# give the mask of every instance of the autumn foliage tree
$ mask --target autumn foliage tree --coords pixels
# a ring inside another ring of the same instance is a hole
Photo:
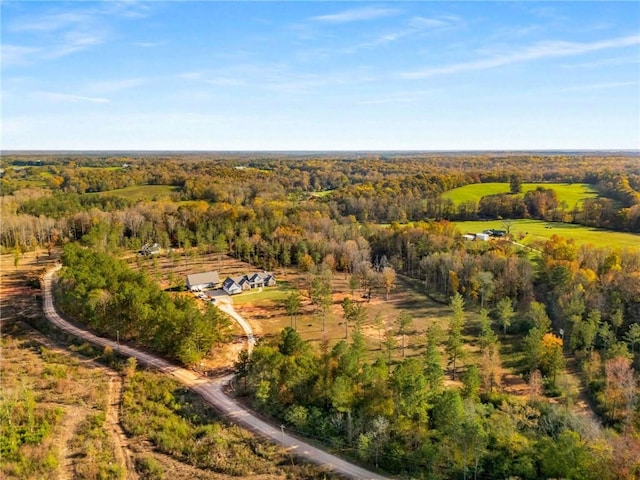
[[[462,331],[464,324],[465,317],[464,302],[462,295],[456,292],[451,298],[450,306],[452,313],[449,320],[449,327],[448,336],[446,342],[446,351],[449,358],[449,362],[452,366],[452,380],[456,379],[457,362],[464,353],[463,344]]]
[[[565,362],[562,349],[563,343],[562,339],[551,333],[547,333],[542,337],[541,344],[541,353],[542,355],[540,364],[541,370],[549,378],[551,387],[556,387],[557,375],[564,366]]]
[[[619,356],[605,361],[605,387],[603,393],[603,403],[607,411],[608,417],[613,421],[619,421],[624,420],[627,426],[629,426],[634,415],[634,411],[637,395],[637,380],[629,358],[623,356]]]

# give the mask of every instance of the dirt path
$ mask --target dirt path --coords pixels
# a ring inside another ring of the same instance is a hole
[[[82,366],[96,369],[109,378],[105,402],[105,427],[109,435],[117,463],[126,468],[127,473],[126,480],[139,480],[133,465],[133,455],[130,449],[128,440],[120,424],[119,409],[121,399],[122,381],[120,375],[96,361],[82,357],[78,357]],[[91,407],[65,404],[65,416],[57,425],[57,443],[60,447],[60,464],[57,474],[58,480],[71,480],[77,476],[75,470],[77,449],[72,445],[81,422],[96,411]],[[2,320],[19,322],[24,328],[29,330],[29,338],[45,347],[52,352],[58,352],[68,356],[69,352],[27,324],[17,319],[6,318]]]
[[[72,480],[74,477],[74,459],[75,453],[71,443],[81,421],[85,419],[89,409],[82,407],[70,407],[60,424],[62,428],[59,434],[59,445],[61,445],[60,454],[61,460],[58,478],[61,480]]]
[[[43,269],[52,267],[59,255],[45,256],[40,250],[22,255],[17,269],[13,264],[13,256],[4,254],[0,259],[0,330],[9,322],[20,322],[25,318],[31,318],[42,316],[41,305],[37,298],[42,293],[38,288],[26,286],[27,278],[36,278]],[[133,455],[129,447],[129,442],[119,422],[119,408],[121,396],[122,380],[116,372],[95,361],[82,358],[82,363],[97,369],[109,377],[106,410],[106,425],[114,448],[114,453],[119,464],[127,468],[127,480],[138,480],[133,463]],[[80,423],[92,411],[82,406],[70,406],[68,412],[60,423],[61,428],[59,441],[61,458],[59,476],[60,480],[74,479],[74,452],[71,445]],[[57,344],[28,325],[22,322],[30,331],[30,337],[51,350],[69,353]]]
[[[112,372],[110,377],[107,400],[106,413],[106,421],[105,423],[107,427],[114,446],[114,454],[119,464],[125,466],[127,472],[126,477],[129,480],[135,480],[139,479],[135,471],[132,454],[129,448],[129,442],[120,423],[119,416],[122,386],[122,380],[120,376]]]
[[[601,426],[601,423],[594,411],[583,382],[581,378],[578,362],[575,357],[571,357],[566,357],[566,368],[565,373],[569,380],[568,380],[577,390],[577,395],[571,409],[575,414],[587,417]]]
[[[105,410],[106,420],[105,424],[114,447],[114,454],[118,463],[126,468],[127,473],[126,480],[138,480],[133,463],[133,455],[129,447],[129,441],[120,423],[119,408],[121,400],[122,380],[119,374],[99,363],[93,360],[82,358],[82,364],[99,370],[109,378]],[[70,406],[64,418],[60,423],[61,427],[59,434],[59,440],[61,461],[58,480],[71,480],[75,478],[74,465],[75,454],[72,443],[74,437],[82,420],[95,411],[89,408],[78,406]],[[30,329],[30,337],[52,351],[57,351],[65,354],[69,352],[63,349],[57,344],[24,323],[25,327]]]

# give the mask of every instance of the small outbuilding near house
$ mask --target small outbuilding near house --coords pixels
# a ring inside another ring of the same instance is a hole
[[[219,276],[217,271],[213,271],[209,272],[206,272],[188,275],[186,280],[187,288],[192,291],[197,291],[202,290],[206,288],[216,288],[220,286],[220,281]]]

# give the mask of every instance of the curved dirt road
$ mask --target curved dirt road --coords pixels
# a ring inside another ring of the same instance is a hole
[[[260,419],[233,398],[225,394],[223,389],[233,376],[231,375],[214,379],[205,379],[191,371],[172,364],[165,360],[149,354],[98,336],[74,326],[63,319],[56,311],[53,304],[52,287],[53,276],[62,266],[57,266],[46,273],[43,279],[44,311],[46,319],[64,331],[101,347],[109,346],[123,355],[134,357],[141,363],[171,375],[179,381],[199,394],[215,408],[232,421],[281,445],[296,456],[323,467],[332,472],[351,478],[360,479],[383,480],[389,478],[369,471],[315,447],[288,434],[283,428],[274,426]],[[239,317],[236,313],[233,318]]]
[[[228,300],[222,301],[219,300],[216,304],[217,308],[234,319],[241,327],[245,333],[247,337],[247,349],[250,355],[256,343],[255,337],[252,329],[248,322],[241,316],[239,315],[233,307],[232,300],[229,298]]]

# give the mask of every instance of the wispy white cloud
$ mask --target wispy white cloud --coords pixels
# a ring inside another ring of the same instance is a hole
[[[203,76],[203,72],[187,72],[179,74],[178,73],[178,78],[180,78],[186,80],[199,80],[204,77]]]
[[[102,94],[112,93],[138,87],[148,83],[148,79],[137,77],[131,78],[112,80],[101,81],[92,83],[87,87],[87,91]]]
[[[432,17],[414,16],[408,20],[404,26],[395,30],[384,33],[370,40],[355,44],[343,49],[343,53],[356,53],[361,50],[382,46],[403,40],[409,38],[414,38],[429,33],[451,28],[458,27],[464,23],[462,19],[456,16],[446,16]]]
[[[574,63],[562,65],[562,68],[569,69],[587,69],[625,65],[632,65],[640,63],[640,56],[637,55],[621,56],[599,59],[591,61],[578,63]]]
[[[573,56],[608,49],[640,45],[640,35],[632,35],[600,41],[581,43],[577,42],[555,41],[540,42],[528,47],[513,52],[500,54],[472,61],[464,62],[437,67],[431,67],[401,74],[401,78],[412,79],[421,79],[439,75],[453,74],[463,72],[491,69],[518,63],[549,58]]]
[[[401,12],[396,9],[377,7],[363,7],[361,8],[351,9],[336,13],[312,17],[311,20],[318,22],[333,23],[346,23],[372,20],[396,15]]]
[[[246,85],[250,82],[246,79],[254,78],[253,68],[246,65],[240,65],[229,68],[231,69],[212,72],[186,72],[178,75],[179,79],[197,82],[205,85],[216,86],[241,86]],[[263,70],[263,74],[266,75],[266,71]]]
[[[413,103],[421,101],[428,97],[432,96],[438,92],[435,90],[423,90],[419,91],[399,92],[375,98],[364,100],[357,102],[358,105],[379,105],[386,104],[409,103]]]
[[[47,12],[36,17],[26,16],[13,18],[3,27],[13,34],[21,36],[25,45],[11,45],[8,51],[3,45],[3,57],[8,55],[8,59],[3,58],[4,64],[28,64],[39,60],[56,59],[106,43],[112,34],[112,18],[139,18],[147,16],[151,7],[145,2],[122,0],[96,3],[88,2],[76,2],[81,6],[72,12],[60,12],[55,5]],[[142,46],[156,46],[156,44],[147,43]]]
[[[33,94],[39,98],[40,98],[52,101],[67,102],[78,102],[99,103],[101,104],[110,103],[109,99],[101,97],[94,97],[63,93],[51,92],[44,91],[40,91]]]
[[[287,64],[281,63],[271,64],[241,64],[229,66],[222,69],[197,72],[184,72],[177,77],[201,85],[207,85],[215,87],[248,87],[280,93],[307,93],[327,87],[341,85],[353,85],[371,82],[376,80],[366,68],[361,68],[328,72],[309,72],[297,71]]]
[[[146,18],[151,14],[152,10],[151,4],[155,2],[135,0],[111,0],[107,2],[104,2],[101,6],[101,12],[106,15],[117,15],[121,17],[136,19],[139,18]]]
[[[16,45],[2,44],[0,48],[2,64],[6,66],[11,65],[18,65],[27,64],[31,62],[33,58],[39,54],[41,48]]]
[[[275,78],[264,86],[267,90],[280,93],[292,94],[301,93],[308,93],[329,87],[334,87],[340,85],[350,85],[367,81],[365,77],[361,76],[357,76],[351,73],[345,72],[309,73],[298,73],[292,72],[279,78]]]
[[[154,48],[158,47],[163,46],[167,43],[165,42],[135,42],[131,44],[136,47],[145,48]]]
[[[542,32],[544,31],[546,26],[542,23],[538,24],[534,24],[522,25],[524,24],[516,25],[500,26],[493,29],[493,31],[486,37],[487,41],[496,42],[503,41],[510,42],[538,33],[542,36]]]
[[[393,32],[388,32],[378,36],[376,38],[348,46],[342,49],[342,53],[353,54],[363,50],[370,49],[382,46],[396,42],[404,38],[411,36],[414,32],[410,30],[401,30]]]
[[[74,13],[69,12],[65,13],[59,13],[47,15],[37,18],[30,17],[16,20],[9,25],[9,30],[13,32],[53,32],[73,26],[79,25],[87,22],[93,20],[93,15],[85,12],[78,12]]]
[[[538,17],[544,19],[547,23],[551,21],[556,22],[563,22],[569,19],[570,17],[563,13],[554,5],[550,2],[544,5],[536,4],[531,5],[525,2],[522,4],[522,8],[530,14]]]
[[[432,17],[414,16],[409,21],[409,25],[414,28],[419,29],[432,29],[448,27],[454,26],[460,23],[461,19],[456,16],[446,16]]]
[[[66,56],[89,48],[104,43],[107,36],[99,32],[89,32],[73,31],[64,35],[61,41],[42,49],[43,57],[45,58],[54,59]]]
[[[636,87],[640,87],[639,81],[625,81],[623,82],[616,82],[600,83],[577,85],[553,90],[553,93],[578,92],[583,92],[601,90],[621,88],[629,87],[633,86]]]

